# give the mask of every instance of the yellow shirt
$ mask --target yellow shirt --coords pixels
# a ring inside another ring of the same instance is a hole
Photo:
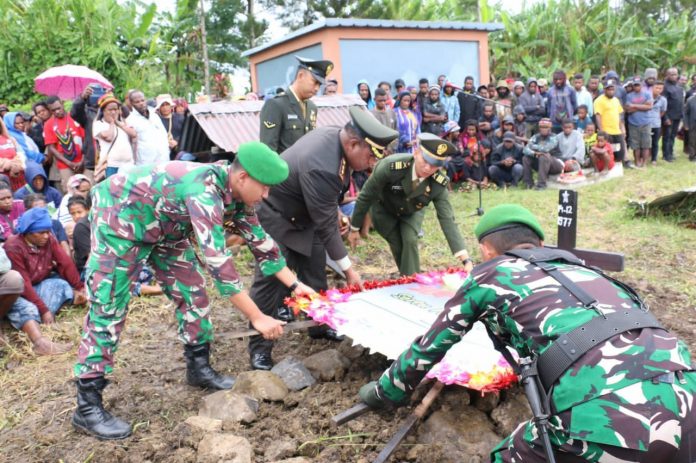
[[[594,113],[601,115],[601,129],[610,135],[617,135],[621,134],[620,122],[621,114],[623,110],[620,100],[616,97],[609,99],[602,93],[594,102]]]

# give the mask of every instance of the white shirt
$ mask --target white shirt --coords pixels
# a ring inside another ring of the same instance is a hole
[[[136,165],[158,164],[169,161],[170,151],[168,143],[168,134],[160,118],[155,111],[148,107],[148,119],[141,114],[134,108],[126,120],[127,124],[137,131],[137,150],[135,162]]]
[[[134,158],[132,148],[128,134],[120,127],[116,126],[116,135],[115,139],[109,142],[98,136],[102,132],[109,130],[110,125],[102,120],[95,120],[92,127],[93,137],[98,141],[99,145],[100,158],[106,156],[107,167],[112,167],[119,168],[132,165],[134,164]]]
[[[592,96],[588,90],[583,86],[580,91],[576,91],[577,99],[577,106],[583,105],[583,104],[587,106],[588,110],[588,117],[592,117],[594,113],[593,102]]]

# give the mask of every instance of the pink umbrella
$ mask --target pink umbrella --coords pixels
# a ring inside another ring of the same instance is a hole
[[[63,99],[70,99],[80,94],[89,83],[97,83],[109,90],[113,89],[113,85],[104,77],[99,73],[84,66],[72,65],[65,65],[50,68],[35,78],[35,91],[45,95],[56,95]]]

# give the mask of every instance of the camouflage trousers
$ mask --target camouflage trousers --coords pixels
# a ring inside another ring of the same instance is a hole
[[[694,408],[696,396],[696,372],[684,373],[684,383],[675,380],[674,384],[645,381],[634,384],[631,394],[636,400],[617,406],[617,401],[605,401],[600,397],[580,405],[587,406],[579,417],[573,409],[551,416],[549,434],[557,463],[654,463],[691,463],[696,461],[696,412]],[[495,463],[542,463],[547,461],[534,424],[529,421],[519,425],[516,430],[495,448],[491,454],[491,461]],[[571,437],[572,420],[590,420],[598,427],[608,427],[614,431],[618,442],[623,442],[622,446],[590,441],[591,434],[584,440]],[[617,425],[613,418],[622,423]]]
[[[200,266],[190,241],[186,240],[155,245],[138,244],[118,238],[110,234],[100,237],[93,227],[93,238],[104,240],[97,246],[93,244],[89,262],[95,262],[87,268],[86,283],[90,307],[85,320],[78,352],[78,359],[74,369],[75,375],[82,378],[101,376],[113,372],[114,357],[126,319],[132,284],[137,278],[143,266],[147,261],[154,272],[155,277],[167,297],[174,302],[179,338],[186,344],[194,345],[211,342],[213,337],[208,298]]]

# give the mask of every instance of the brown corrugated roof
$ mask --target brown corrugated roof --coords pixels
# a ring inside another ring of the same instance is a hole
[[[236,152],[239,145],[245,142],[259,140],[259,115],[264,101],[236,101],[232,102],[221,102],[189,105],[190,112],[212,143],[225,151]],[[358,95],[351,94],[349,95],[319,96],[311,99],[318,106],[317,127],[337,125],[343,127],[350,119],[348,107],[365,105]]]

